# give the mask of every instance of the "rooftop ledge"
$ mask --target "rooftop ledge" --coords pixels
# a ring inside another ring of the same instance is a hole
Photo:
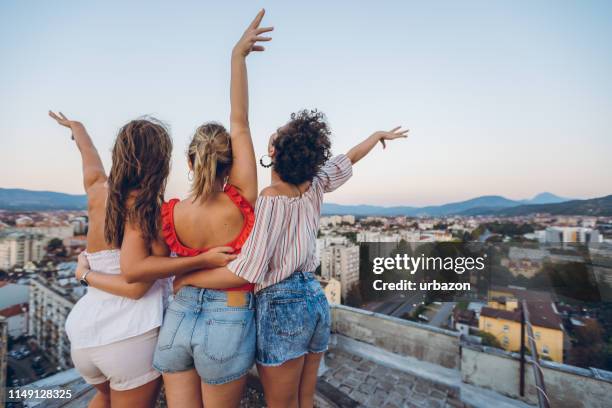
[[[333,305],[332,310],[332,339],[317,387],[316,402],[317,407],[437,407],[528,407],[538,404],[531,364],[528,358],[525,368],[525,396],[519,396],[519,355],[492,348],[463,344],[458,333],[422,324],[341,305]],[[603,407],[612,394],[612,373],[595,369],[586,369],[549,362],[542,362],[545,384],[553,407]],[[26,386],[48,388],[50,384],[74,389],[75,398],[71,401],[55,404],[37,405],[41,407],[84,407],[93,395],[93,389],[84,384],[74,369]],[[254,369],[249,381],[249,397],[243,401],[242,407],[262,407],[261,388]]]

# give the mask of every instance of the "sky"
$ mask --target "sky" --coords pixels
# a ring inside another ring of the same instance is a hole
[[[418,205],[440,204],[493,194],[519,200],[546,191],[571,198],[588,198],[612,194],[612,1],[421,2],[405,1],[358,2],[354,1],[236,1],[126,2],[109,0],[102,2],[62,1],[0,1],[0,186],[83,194],[79,155],[66,130],[46,116],[50,108],[86,124],[109,170],[113,143],[119,128],[129,120],[151,114],[170,125],[174,142],[173,162],[166,197],[185,197],[189,184],[185,150],[196,126],[212,119],[228,125],[230,50],[260,7],[267,8],[264,24],[276,27],[266,51],[249,57],[250,119],[257,157],[265,153],[269,135],[300,108],[317,108],[327,115],[333,133],[332,152],[341,154],[376,130],[402,125],[410,128],[410,137],[377,149],[355,166],[353,178],[325,201],[345,204]],[[269,182],[268,170],[258,169],[261,188]]]

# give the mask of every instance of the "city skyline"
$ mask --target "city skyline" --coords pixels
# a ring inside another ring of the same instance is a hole
[[[325,201],[343,204],[402,205],[421,206],[455,202],[483,195],[501,195],[511,199],[527,199],[546,191],[568,198],[590,198],[608,195],[612,179],[609,160],[612,99],[612,44],[608,43],[612,5],[602,2],[489,4],[485,2],[444,3],[443,7],[409,3],[386,3],[375,8],[343,2],[328,4],[239,3],[231,8],[214,3],[190,2],[174,8],[165,3],[131,3],[75,4],[60,9],[42,2],[33,7],[14,2],[0,5],[0,51],[8,63],[0,66],[0,135],[3,147],[0,153],[0,187],[82,193],[79,155],[66,132],[45,115],[52,108],[86,124],[109,171],[110,150],[118,128],[129,120],[149,113],[170,124],[174,141],[173,166],[166,197],[184,196],[188,190],[185,148],[194,129],[203,121],[216,120],[227,125],[229,113],[229,51],[250,19],[262,5],[268,11],[263,24],[276,26],[266,53],[249,57],[252,132],[257,156],[265,153],[269,134],[299,108],[318,108],[327,114],[333,133],[333,153],[341,153],[374,131],[402,124],[411,129],[409,138],[389,145],[384,153],[381,148],[356,166],[353,180]],[[260,188],[268,183],[267,172],[259,169]]]

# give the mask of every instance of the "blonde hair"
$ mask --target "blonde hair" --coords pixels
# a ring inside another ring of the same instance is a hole
[[[214,190],[215,185],[218,181],[222,181],[227,175],[232,165],[232,153],[230,136],[224,126],[220,124],[211,122],[204,124],[197,128],[188,149],[188,158],[194,173],[191,189],[194,199],[206,200]]]

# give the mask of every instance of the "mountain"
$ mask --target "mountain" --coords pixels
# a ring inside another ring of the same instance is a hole
[[[322,213],[327,215],[338,214],[351,214],[361,216],[376,215],[387,216],[404,215],[408,216],[489,215],[495,214],[504,215],[519,215],[534,212],[549,212],[555,214],[583,214],[604,215],[608,214],[609,208],[608,197],[590,200],[568,200],[550,193],[541,193],[528,200],[513,200],[500,196],[483,196],[464,201],[435,206],[416,207],[412,206],[401,206],[387,207],[368,205],[344,205],[329,203],[323,203]],[[74,195],[48,191],[36,191],[21,189],[10,189],[0,188],[0,209],[17,211],[42,210],[77,210],[86,209],[86,195]]]
[[[548,213],[554,215],[580,215],[603,216],[612,216],[612,195],[602,197],[583,200],[573,200],[559,203],[522,205],[510,208],[495,211],[494,214],[498,215],[511,216],[524,215],[534,213]]]
[[[350,214],[361,216],[377,215],[386,216],[404,215],[407,216],[432,216],[463,215],[467,216],[485,213],[493,213],[507,208],[511,208],[527,204],[552,203],[567,200],[550,193],[542,193],[529,200],[513,200],[500,196],[483,196],[464,201],[435,206],[417,207],[400,206],[392,207],[385,207],[366,205],[343,205],[328,203],[324,203],[322,213],[330,215],[335,214],[339,215]]]
[[[21,189],[10,189],[0,188],[0,209],[17,211],[18,210],[24,211],[51,210],[77,210],[86,209],[87,205],[86,195],[76,195],[47,191],[36,191]]]
[[[547,192],[543,192],[538,194],[530,200],[523,200],[522,202],[525,204],[546,204],[559,203],[569,201],[573,199],[560,197],[551,193]]]

